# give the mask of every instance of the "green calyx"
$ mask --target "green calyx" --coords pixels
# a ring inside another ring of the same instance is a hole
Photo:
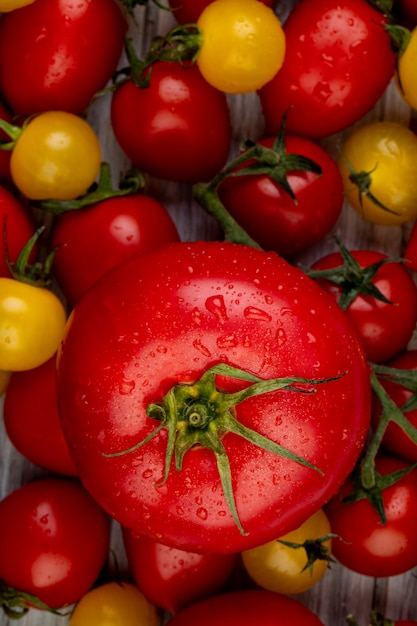
[[[4,235],[6,262],[9,270],[14,279],[37,287],[47,287],[51,282],[51,274],[53,261],[57,248],[54,248],[48,255],[44,261],[37,261],[32,264],[28,263],[31,253],[44,230],[45,226],[40,226],[24,246],[18,256],[15,262],[11,262],[9,255],[7,233],[7,221],[5,217],[4,224]]]
[[[25,616],[31,607],[54,614],[58,616],[67,616],[70,612],[64,612],[50,607],[34,595],[20,591],[12,587],[6,585],[0,581],[0,606],[9,619],[17,620]]]
[[[164,473],[161,482],[155,486],[161,486],[168,478],[173,458],[176,471],[180,471],[187,451],[197,445],[207,448],[214,453],[227,505],[240,532],[246,534],[239,519],[233,492],[231,470],[228,455],[222,441],[226,433],[231,432],[249,441],[258,447],[300,464],[322,474],[322,471],[307,460],[240,423],[233,415],[233,408],[248,398],[279,390],[311,394],[316,391],[316,386],[336,379],[309,379],[297,377],[288,377],[264,380],[244,371],[226,364],[219,364],[208,369],[195,384],[179,384],[172,387],[161,402],[149,404],[146,415],[160,422],[159,426],[144,439],[128,450],[111,454],[103,454],[107,458],[123,455],[134,451],[146,444],[165,427],[168,433]],[[235,393],[225,393],[216,388],[216,375],[220,375],[253,383],[244,389]]]
[[[388,257],[381,260],[366,267],[362,268],[353,256],[336,236],[335,239],[337,243],[342,257],[342,265],[325,270],[316,270],[304,267],[303,269],[310,278],[317,279],[325,279],[331,281],[342,289],[340,298],[339,305],[342,310],[346,310],[351,303],[360,295],[369,296],[388,304],[393,304],[372,282],[380,267],[388,263],[397,262],[403,262],[401,258]]]
[[[337,537],[339,536],[333,533],[329,533],[323,536],[313,539],[308,539],[302,543],[293,542],[280,539],[276,540],[280,543],[292,549],[304,549],[306,553],[306,562],[300,573],[308,570],[312,576],[314,563],[317,561],[326,561],[329,567],[331,563],[336,561],[331,555],[330,549],[326,544],[333,538]]]

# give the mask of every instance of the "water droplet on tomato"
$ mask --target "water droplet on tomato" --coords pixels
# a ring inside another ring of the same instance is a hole
[[[277,329],[276,338],[279,347],[285,344],[287,339],[285,330],[282,328]]]
[[[153,475],[153,470],[151,469],[147,469],[142,473],[142,477],[145,479],[151,478]]]
[[[205,520],[208,518],[208,514],[207,510],[203,507],[201,507],[197,509],[196,514],[200,519]]]
[[[128,395],[132,393],[135,388],[135,381],[131,380],[130,381],[122,380],[120,384],[119,385],[119,393],[122,395]]]
[[[245,318],[263,321],[271,321],[271,315],[265,311],[262,310],[256,307],[250,306],[245,308],[244,313]]]
[[[211,353],[209,349],[198,339],[197,339],[193,342],[193,346],[203,354],[204,356],[209,357],[211,356]]]
[[[205,306],[207,310],[211,313],[216,316],[219,322],[224,322],[228,320],[226,308],[223,296],[219,295],[215,296],[212,296],[206,299]]]
[[[219,337],[216,341],[216,343],[218,347],[223,349],[224,348],[236,347],[238,344],[238,340],[236,336],[232,334],[231,335],[227,335],[222,337]]]

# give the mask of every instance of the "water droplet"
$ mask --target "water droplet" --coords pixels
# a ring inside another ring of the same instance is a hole
[[[271,321],[271,316],[267,312],[260,309],[256,307],[250,306],[246,307],[244,311],[244,315],[247,319],[251,319],[263,321]]]
[[[129,381],[123,380],[119,385],[119,393],[122,395],[128,395],[132,393],[135,388],[135,381],[131,380]]]
[[[273,304],[273,298],[271,296],[267,295],[266,295],[264,299],[265,299],[266,304],[270,305]]]
[[[182,507],[178,505],[177,507],[176,505],[176,510],[177,514],[181,516],[184,515],[184,511],[183,507]]]
[[[228,335],[221,337],[219,337],[216,341],[217,346],[220,348],[225,348],[236,347],[238,344],[238,340],[236,336],[232,334],[233,335]]]
[[[191,318],[193,323],[200,325],[202,320],[201,319],[201,314],[200,310],[196,307],[192,310],[191,314]]]
[[[197,496],[195,499],[195,501],[197,505],[201,505],[202,503],[202,498],[201,496]]]
[[[161,354],[165,354],[167,351],[167,347],[163,345],[158,345],[157,348],[157,352]]]
[[[142,473],[142,477],[145,479],[151,478],[153,475],[153,470],[151,469],[147,469]]]
[[[223,296],[218,295],[216,296],[212,296],[206,299],[205,305],[208,311],[217,317],[220,322],[224,322],[228,320],[228,318]]]
[[[197,339],[193,342],[193,346],[203,354],[204,356],[209,357],[211,356],[211,353],[209,349],[198,339]]]
[[[276,336],[276,340],[278,344],[278,346],[281,346],[285,344],[287,340],[286,333],[284,329],[283,328],[279,328],[277,331]]]
[[[196,514],[200,519],[205,520],[207,519],[208,515],[208,514],[207,510],[203,507],[199,507],[196,512]]]
[[[218,516],[223,517],[225,517],[227,513],[225,510],[221,510],[217,512]]]

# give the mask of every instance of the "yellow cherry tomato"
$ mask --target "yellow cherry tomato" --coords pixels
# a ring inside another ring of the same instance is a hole
[[[306,567],[308,560],[307,552],[304,547],[291,547],[277,541],[272,541],[265,544],[243,552],[242,559],[245,569],[253,580],[264,589],[287,595],[294,595],[304,592],[321,580],[328,568],[328,560],[324,559],[315,560],[311,567]],[[285,535],[279,539],[302,546],[306,541],[314,541],[327,537],[330,533],[330,524],[324,510],[320,509],[309,518],[297,529]],[[330,555],[331,545],[331,538],[319,542]]]
[[[380,121],[362,126],[353,132],[343,144],[338,161],[339,170],[342,176],[345,194],[350,205],[366,220],[372,223],[386,226],[403,224],[417,217],[417,136],[408,128],[396,122]]]
[[[3,12],[9,12],[14,10],[28,5],[33,3],[36,0],[0,0],[0,13]]]
[[[37,200],[51,199],[70,200],[84,194],[96,179],[101,165],[101,152],[99,140],[95,132],[87,122],[77,115],[59,111],[52,111],[39,114],[24,127],[13,148],[10,164],[12,178],[17,188],[30,199]]]
[[[11,372],[2,370],[0,370],[0,397],[4,394],[6,390],[11,376]]]
[[[70,620],[70,626],[158,626],[159,621],[156,609],[145,597],[141,591],[133,584],[110,582],[89,591],[77,604]]]
[[[285,54],[285,36],[280,22],[273,10],[257,0],[214,0],[204,9],[197,22],[202,34],[202,44],[197,59],[198,66],[205,79],[213,86],[226,93],[244,93],[256,91],[272,79],[282,65]]]
[[[396,83],[400,93],[406,103],[415,110],[417,110],[417,74],[416,70],[417,66],[417,26],[410,32],[410,37],[404,51],[398,56],[396,79]]]
[[[13,371],[28,370],[39,366],[52,357],[57,351],[63,335],[66,322],[66,312],[61,300],[49,289],[32,285],[10,278],[1,277],[0,282],[0,370]]]

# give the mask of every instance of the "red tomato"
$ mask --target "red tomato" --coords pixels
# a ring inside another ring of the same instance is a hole
[[[349,569],[368,576],[379,577],[394,576],[405,572],[417,566],[417,536],[415,532],[415,522],[417,514],[417,469],[413,469],[390,487],[383,489],[382,494],[387,521],[384,525],[377,512],[367,498],[352,502],[342,502],[342,498],[346,497],[351,491],[353,487],[350,476],[341,489],[339,494],[333,497],[325,508],[333,532],[336,536],[332,542],[332,555]],[[382,475],[404,468],[406,463],[394,457],[380,455],[376,460],[376,467]]]
[[[371,281],[390,302],[384,302],[368,295],[357,295],[346,309],[346,314],[362,341],[368,360],[375,363],[382,363],[394,357],[403,350],[411,339],[416,327],[417,317],[417,288],[404,266],[400,262],[392,261],[381,266]],[[356,250],[350,252],[361,268],[366,268],[388,257],[382,253],[372,250]],[[325,270],[342,266],[342,255],[338,252],[333,252],[323,257],[313,264],[312,270]],[[342,294],[342,287],[324,278],[317,278],[319,284],[339,302]],[[346,291],[351,288],[352,284],[348,278],[344,287]]]
[[[54,473],[72,476],[76,476],[76,470],[70,456],[58,416],[56,392],[56,358],[54,357],[37,368],[13,373],[7,387],[3,410],[4,423],[8,437],[17,450],[26,458],[33,463]]]
[[[226,593],[209,598],[196,603],[177,614],[170,621],[171,626],[193,626],[197,623],[201,626],[229,626],[234,623],[243,626],[251,626],[258,624],[265,626],[281,626],[293,624],[300,626],[324,626],[319,618],[308,608],[293,598],[273,592],[262,590],[247,590]]]
[[[107,557],[109,547],[110,529],[106,516],[81,485],[68,479],[60,478],[45,478],[28,483],[12,492],[0,502],[0,551],[2,555],[0,562],[0,578],[6,585],[35,596],[50,607],[57,608],[78,601],[94,584]]]
[[[15,113],[26,115],[52,110],[59,110],[79,114],[87,107],[95,94],[106,85],[118,65],[123,49],[125,35],[127,31],[127,22],[115,0],[81,0],[75,3],[71,0],[35,0],[37,1],[20,9],[3,15],[0,24],[0,88],[5,101]]]
[[[149,87],[139,88],[131,81],[122,84],[113,95],[111,107],[111,120],[116,139],[127,156],[140,170],[159,178],[190,183],[209,180],[223,167],[229,153],[231,134],[230,115],[226,95],[208,84],[203,78],[197,66],[185,68],[178,63],[158,62],[153,65]]]
[[[135,581],[139,588],[153,604],[171,613],[176,613],[191,604],[201,599],[222,591],[231,577],[233,571],[238,562],[238,554],[223,555],[219,554],[199,554],[167,546],[148,537],[136,535],[128,529],[123,529],[123,538],[129,565]]]
[[[35,230],[35,226],[31,217],[23,204],[8,190],[0,185],[0,277],[11,277],[6,260],[4,235],[3,224],[6,216],[6,228],[7,242],[10,260],[14,262],[25,245],[34,234]],[[34,252],[31,259],[35,256],[37,246],[35,245]]]
[[[390,35],[384,29],[385,16],[368,3],[361,0],[352,0],[341,2],[337,0],[306,0],[296,3],[284,25],[287,48],[284,64],[272,80],[259,91],[265,121],[267,134],[275,135],[281,125],[283,115],[288,111],[287,132],[314,138],[321,138],[340,131],[357,121],[374,106],[385,90],[394,74],[396,58],[392,48]]]
[[[196,23],[203,10],[209,5],[212,0],[168,0],[169,7],[173,10],[173,15],[178,23],[182,24],[191,23]],[[275,0],[260,0],[264,4],[272,8],[275,3]]]
[[[417,446],[397,424],[390,422],[385,430],[382,442],[385,449],[397,456],[412,463],[417,463]],[[389,380],[381,379],[380,382],[390,397],[400,409],[415,393],[403,386]],[[408,371],[417,370],[417,349],[411,349],[401,354],[386,364],[391,367]],[[381,406],[378,399],[374,398],[372,415],[374,426],[379,422],[381,411]],[[404,415],[413,426],[417,428],[417,408],[411,410],[403,411]]]
[[[334,493],[356,461],[369,425],[370,374],[357,338],[343,312],[311,279],[276,255],[238,244],[202,241],[172,244],[150,254],[137,256],[114,269],[91,288],[73,310],[58,361],[58,398],[64,431],[82,481],[102,506],[124,526],[169,545],[194,552],[236,552],[275,538],[300,524]],[[229,397],[237,420],[253,432],[284,446],[315,465],[321,472],[258,445],[228,431],[219,442],[215,434],[232,428],[226,408],[230,392],[251,393],[241,388],[259,379],[272,391],[268,380],[290,376],[336,380],[304,389],[312,393],[298,393],[290,390],[262,393],[262,382],[259,394],[240,403],[235,395]],[[165,431],[129,453],[125,453],[163,424],[166,415],[175,441],[176,468],[171,468],[164,482],[167,442]],[[219,362],[225,364],[221,378],[199,379]],[[226,368],[231,366],[256,377],[243,382]],[[182,436],[176,441],[176,403]],[[181,400],[191,392],[192,400]],[[231,466],[228,474],[226,454]],[[238,511],[233,515],[233,501]]]
[[[287,191],[267,174],[231,176],[227,177],[219,188],[219,196],[228,211],[244,229],[263,249],[276,251],[285,257],[300,253],[323,239],[331,230],[339,217],[343,203],[343,186],[340,173],[334,160],[322,147],[308,139],[294,136],[286,136],[286,154],[299,155],[309,158],[322,168],[322,175],[293,168],[288,172],[287,181],[295,195],[296,201],[292,199]],[[271,148],[275,138],[267,138],[258,143]],[[250,163],[244,163],[246,168]]]
[[[151,250],[168,243],[179,241],[179,234],[171,217],[163,205],[149,196],[142,194],[135,194],[128,196],[111,198],[80,210],[70,211],[59,216],[52,231],[51,248],[60,245],[54,260],[54,271],[60,286],[69,303],[73,306],[96,280],[114,266],[136,254]]]

